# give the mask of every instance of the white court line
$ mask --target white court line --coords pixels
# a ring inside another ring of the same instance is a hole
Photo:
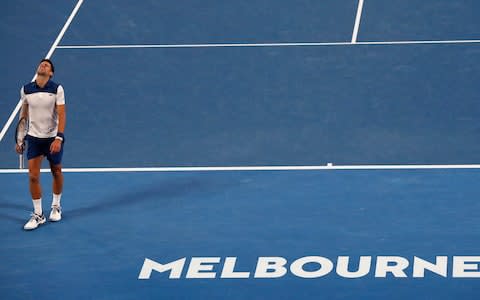
[[[207,172],[230,171],[305,171],[328,170],[418,170],[441,169],[480,169],[480,164],[460,164],[456,165],[334,165],[330,166],[326,165],[320,166],[230,166],[208,167],[150,167],[128,168],[64,168],[62,172],[69,173],[100,173],[143,172]],[[0,174],[10,174],[27,173],[29,170],[21,169],[0,169]],[[41,169],[41,173],[47,173],[51,171],[48,169]]]
[[[57,37],[53,43],[45,58],[50,59],[53,54],[55,50],[60,42],[73,19],[83,2],[83,0],[79,0],[76,5]],[[20,110],[22,105],[21,100],[19,101],[14,109],[0,133],[0,142],[1,142],[12,123],[19,110]],[[36,78],[36,74],[35,74],[31,81],[34,81]]]
[[[353,32],[352,37],[351,43],[356,43],[358,35],[360,24],[363,8],[363,6],[364,0],[359,0],[357,11],[354,28]]]
[[[338,46],[373,45],[407,45],[430,44],[471,44],[480,43],[480,40],[414,40],[410,41],[368,41],[351,43],[353,42],[307,42],[285,43],[242,43],[198,44],[121,44],[113,45],[115,44],[107,45],[63,45],[57,46],[57,49],[120,49],[143,48],[210,48],[233,47],[284,47],[307,46]]]

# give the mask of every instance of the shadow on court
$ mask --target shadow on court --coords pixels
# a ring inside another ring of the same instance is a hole
[[[29,211],[30,213],[32,209],[27,203],[21,204],[13,203],[9,203],[4,197],[0,197],[0,209],[3,213],[0,213],[0,218],[6,220],[12,221],[23,226],[28,218]],[[6,210],[16,211],[11,213],[7,213]],[[23,203],[23,200],[17,200]],[[19,211],[23,213],[21,215]]]
[[[0,217],[1,219],[5,219],[11,221],[12,221],[17,224],[22,225],[28,221],[28,216],[29,215],[25,214],[25,217],[21,218],[21,217],[9,215],[2,213],[1,212]]]
[[[11,209],[20,210],[29,211],[32,209],[30,205],[25,204],[7,203],[5,199],[1,198],[0,201],[0,209]]]
[[[126,207],[146,207],[160,203],[162,209],[173,206],[182,205],[182,202],[192,198],[193,195],[206,192],[213,193],[218,190],[225,188],[232,183],[209,180],[202,176],[197,177],[179,178],[167,180],[154,181],[147,185],[144,184],[127,191],[121,188],[107,195],[100,198],[93,204],[87,206],[64,211],[65,217],[69,219],[74,219],[101,213],[112,213],[117,210],[120,210]],[[96,189],[103,189],[99,185]],[[197,201],[200,197],[194,199]]]

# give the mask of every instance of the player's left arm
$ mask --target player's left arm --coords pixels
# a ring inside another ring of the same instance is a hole
[[[51,145],[50,148],[51,153],[56,153],[61,150],[62,144],[64,138],[64,134],[66,123],[66,115],[65,104],[64,91],[62,86],[59,86],[57,92],[56,107],[56,111],[58,119],[57,135],[54,141]]]
[[[59,123],[58,124],[58,128],[57,132],[64,134],[66,122],[66,115],[65,104],[61,105],[57,105],[56,108],[58,116]]]
[[[62,146],[62,144],[64,137],[64,133],[66,122],[66,116],[65,105],[63,104],[61,105],[57,105],[56,107],[58,118],[58,123],[57,136],[50,146],[50,149],[51,153],[56,153],[60,151]]]

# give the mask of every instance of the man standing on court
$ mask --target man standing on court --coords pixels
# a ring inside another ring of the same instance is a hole
[[[49,219],[55,222],[61,220],[61,208],[60,203],[63,187],[63,178],[61,162],[63,153],[64,137],[64,132],[66,120],[64,91],[62,86],[50,79],[54,73],[54,64],[48,59],[42,59],[37,69],[36,78],[33,82],[28,83],[21,88],[21,98],[22,104],[21,117],[28,117],[28,130],[26,139],[27,143],[27,153],[29,173],[29,186],[33,204],[34,210],[29,221],[24,226],[24,230],[33,230],[46,221],[42,208],[42,194],[40,182],[40,171],[43,158],[46,157],[49,162],[51,171],[53,178],[53,197]],[[17,153],[21,154],[24,150],[22,146],[17,145],[16,148]]]

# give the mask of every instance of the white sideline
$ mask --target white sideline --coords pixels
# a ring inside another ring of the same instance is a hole
[[[73,19],[83,2],[83,0],[79,0],[76,5],[63,27],[56,39],[52,45],[45,58],[50,59],[58,45]],[[15,117],[20,109],[22,105],[21,100],[19,101],[14,109],[0,133],[0,142],[1,142],[12,123]],[[36,73],[32,79],[32,80],[33,81],[36,77]]]
[[[356,43],[358,35],[360,24],[362,13],[364,0],[359,0],[355,22],[351,43]]]

